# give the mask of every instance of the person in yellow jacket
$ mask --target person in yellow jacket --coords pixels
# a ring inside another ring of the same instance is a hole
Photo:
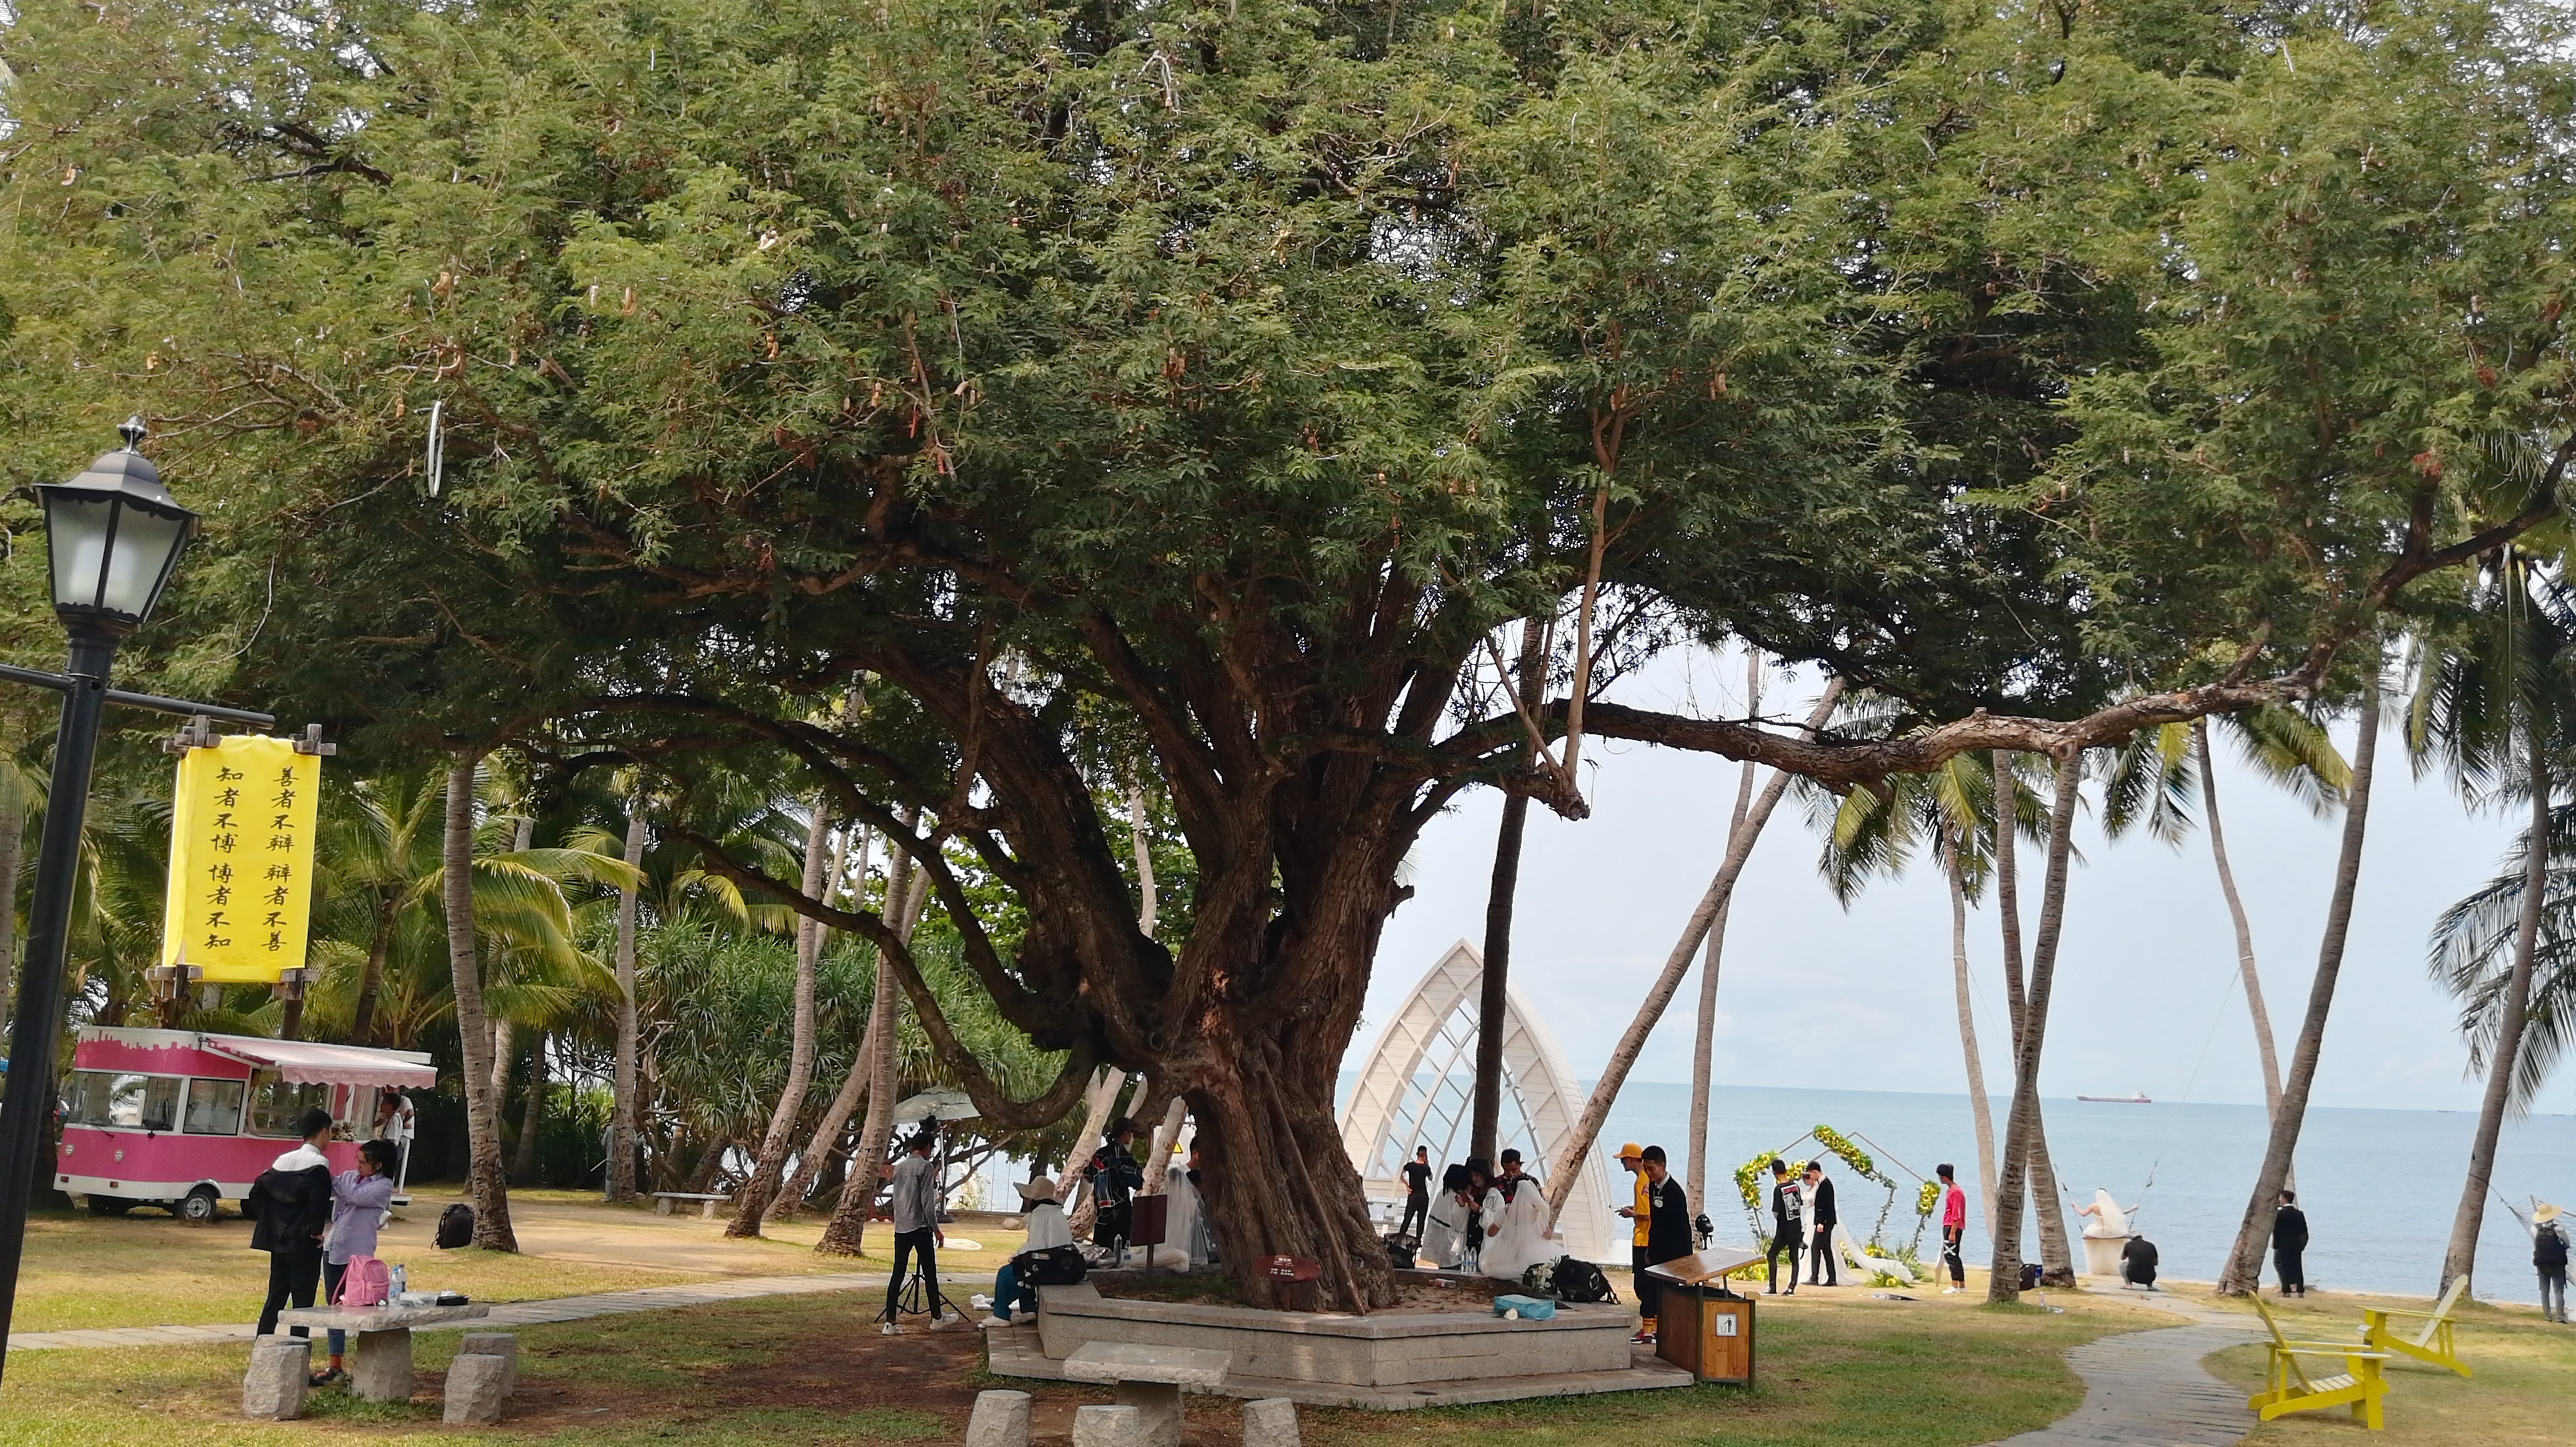
[[[1650,1263],[1648,1256],[1652,1207],[1652,1184],[1642,1168],[1643,1150],[1636,1142],[1621,1145],[1617,1158],[1622,1168],[1632,1175],[1634,1186],[1633,1206],[1619,1208],[1616,1214],[1633,1222],[1632,1246],[1632,1282],[1642,1280],[1642,1273]]]

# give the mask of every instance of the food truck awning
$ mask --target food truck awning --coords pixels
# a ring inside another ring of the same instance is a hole
[[[429,1088],[436,1083],[436,1072],[425,1054],[310,1042],[269,1040],[250,1037],[207,1036],[205,1048],[276,1072],[285,1081],[296,1083]]]

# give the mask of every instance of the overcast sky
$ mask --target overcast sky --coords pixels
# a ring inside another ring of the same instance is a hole
[[[1953,1005],[1947,894],[1929,863],[1873,885],[1846,912],[1817,875],[1818,836],[1792,795],[1773,819],[1739,884],[1724,950],[1714,1074],[1719,1082],[1955,1093],[1966,1086]],[[2139,834],[2111,843],[2090,809],[2077,822],[2078,850],[2041,1088],[2048,1095],[2147,1093],[2158,1100],[2260,1104],[2262,1080],[2206,836],[2197,829],[2176,849]],[[1740,766],[1717,757],[1590,739],[1582,751],[1593,817],[1578,823],[1531,810],[1514,942],[1513,975],[1584,1079],[1596,1077],[1720,860]],[[2383,737],[2356,914],[2313,1101],[2324,1106],[2475,1109],[2455,1007],[2427,978],[2424,940],[2436,913],[2494,873],[2513,826],[2492,810],[2472,813],[2445,779],[2414,780],[2394,729]],[[2341,814],[2321,820],[2253,775],[2220,735],[2219,784],[2230,851],[2250,914],[2284,1068],[2304,1010],[2337,848]],[[1480,789],[1425,831],[1411,858],[1417,892],[1387,923],[1352,1070],[1418,978],[1459,938],[1480,944],[1500,799]],[[1624,702],[1730,717],[1741,710],[1742,664],[1676,654],[1613,691]],[[1990,1090],[2010,1092],[1996,917],[1989,899],[1969,924],[1980,1036]],[[1697,988],[1695,972],[1645,1049],[1634,1078],[1687,1083]],[[1804,714],[1816,688],[1773,678],[1765,712]],[[2025,844],[2025,935],[2037,922],[2039,850]],[[2551,1085],[2540,1111],[2576,1110],[2576,1071]]]

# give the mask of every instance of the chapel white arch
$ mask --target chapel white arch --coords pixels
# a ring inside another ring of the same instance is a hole
[[[1398,1170],[1417,1144],[1430,1146],[1435,1166],[1465,1158],[1472,1128],[1474,1063],[1482,964],[1479,952],[1462,939],[1435,964],[1399,1008],[1360,1073],[1341,1125],[1345,1149],[1372,1196],[1403,1195]],[[1583,1098],[1558,1044],[1515,989],[1507,987],[1503,1045],[1503,1109],[1498,1145],[1519,1147],[1532,1173],[1548,1171],[1579,1117]],[[1569,1253],[1598,1263],[1611,1260],[1610,1196],[1606,1169],[1597,1148],[1588,1153],[1558,1220]]]

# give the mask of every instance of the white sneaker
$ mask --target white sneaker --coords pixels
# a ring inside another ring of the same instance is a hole
[[[1942,1294],[1947,1295],[1962,1293],[1963,1288],[1955,1285],[1943,1288]]]
[[[934,1327],[951,1325],[959,1323],[965,1320],[963,1316],[954,1312],[942,1312],[934,1318],[932,1323]]]
[[[901,1334],[900,1329],[897,1324],[892,1321],[887,1321],[881,1325],[881,1334],[888,1336]]]
[[[1007,1328],[1015,1324],[1008,1319],[995,1315],[988,1315],[976,1324],[981,1329]]]

